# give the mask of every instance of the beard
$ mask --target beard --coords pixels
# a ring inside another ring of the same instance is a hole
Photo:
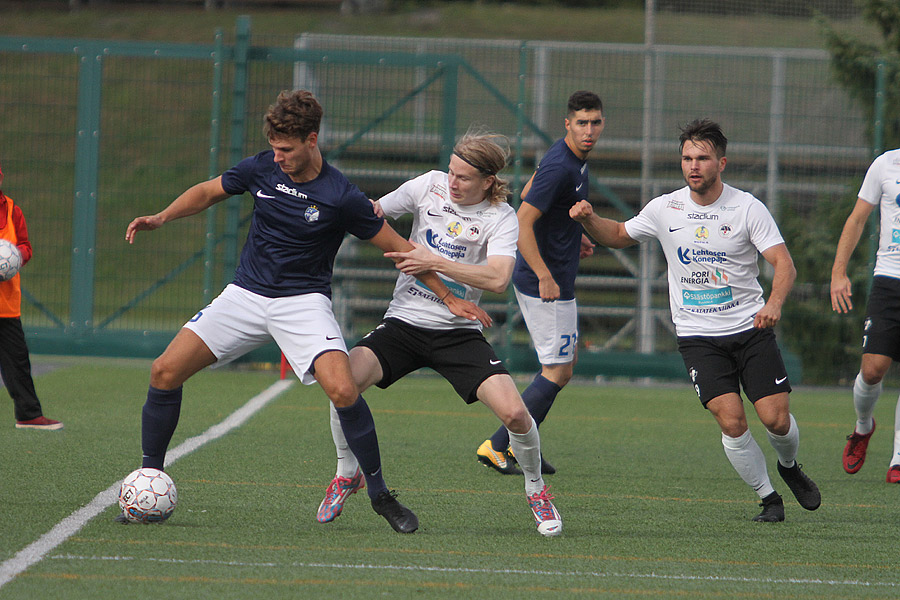
[[[701,196],[711,189],[715,182],[715,178],[709,178],[701,177],[701,181],[698,183],[694,183],[685,176],[685,180],[690,190],[695,193]]]

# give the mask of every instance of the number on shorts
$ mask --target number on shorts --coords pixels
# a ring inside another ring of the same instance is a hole
[[[569,347],[572,345],[573,349],[577,342],[577,334],[567,335],[569,334],[565,334],[560,336],[564,342],[559,351],[558,356],[565,357],[570,355]]]

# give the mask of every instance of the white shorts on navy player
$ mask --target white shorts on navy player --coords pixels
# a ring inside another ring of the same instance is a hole
[[[357,345],[371,350],[379,361],[383,374],[382,380],[375,384],[380,388],[386,388],[409,373],[427,366],[439,373],[452,385],[459,396],[469,404],[477,401],[477,390],[485,380],[494,375],[509,373],[479,330],[467,328],[433,329],[417,327],[396,318],[387,318],[372,331],[360,340]]]
[[[199,312],[184,326],[198,335],[217,358],[213,367],[222,366],[259,347],[274,340],[304,384],[310,385],[316,382],[311,370],[316,358],[327,351],[347,351],[339,326],[333,314],[331,300],[323,294],[315,293],[273,298],[259,295],[230,283],[212,303]]]
[[[541,365],[566,364],[574,361],[578,335],[577,322],[577,307],[576,300],[558,300],[551,302],[545,302],[540,298],[527,295],[514,288],[518,303]]]
[[[742,386],[748,400],[754,403],[761,398],[784,392],[790,393],[791,388],[774,332],[768,329],[752,329],[736,334],[724,336],[687,336],[678,338],[678,348],[695,389],[704,407],[712,399],[727,393],[739,393]]]
[[[884,276],[874,276],[868,301],[863,333],[863,353],[884,355],[890,357],[894,361],[900,361],[900,279]]]

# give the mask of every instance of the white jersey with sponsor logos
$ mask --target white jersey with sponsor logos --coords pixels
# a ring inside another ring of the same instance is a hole
[[[668,281],[671,312],[678,336],[722,336],[742,332],[752,327],[754,316],[764,305],[762,290],[758,282],[758,254],[778,244],[783,243],[783,239],[771,215],[763,204],[753,196],[726,184],[719,199],[709,206],[700,206],[691,199],[688,186],[657,198],[646,205],[639,214],[625,223],[626,233],[636,241],[659,239],[668,264]]]
[[[514,209],[506,203],[492,205],[486,200],[476,205],[460,206],[451,201],[448,189],[448,174],[438,171],[430,171],[403,184],[396,190],[381,198],[379,202],[386,216],[396,218],[406,214],[414,215],[410,239],[451,261],[476,265],[486,264],[488,256],[497,255],[515,257],[518,234],[518,224]],[[416,326],[431,329],[471,328],[480,329],[481,323],[453,315],[432,291],[412,276],[401,273],[398,278],[391,302],[385,316],[397,318]],[[439,275],[453,294],[477,304],[481,298],[482,290],[453,280],[443,275]]]
[[[900,149],[895,149],[884,153],[874,160],[867,172],[859,192],[858,197],[868,203],[880,207],[880,228],[879,243],[874,274],[896,278],[900,278]]]

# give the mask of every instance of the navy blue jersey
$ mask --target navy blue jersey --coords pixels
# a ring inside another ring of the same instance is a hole
[[[301,183],[294,183],[273,160],[274,152],[269,150],[247,158],[225,172],[222,177],[222,186],[227,193],[235,195],[250,192],[254,199],[254,208],[248,234],[233,281],[237,285],[265,297],[280,297],[311,293],[321,293],[330,297],[334,259],[347,231],[360,239],[370,239],[380,231],[384,221],[375,215],[369,199],[339,171],[323,161],[321,172],[314,180]]]
[[[574,284],[579,262],[582,226],[569,216],[569,209],[580,200],[588,198],[589,178],[587,163],[576,156],[566,144],[564,138],[554,142],[540,162],[527,195],[524,201],[543,212],[534,224],[534,233],[541,256],[559,287],[561,301],[574,299]],[[518,251],[512,280],[517,289],[528,296],[539,297],[539,279]]]

